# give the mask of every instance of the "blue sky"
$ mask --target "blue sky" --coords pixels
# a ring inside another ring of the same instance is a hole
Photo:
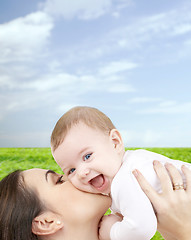
[[[83,105],[96,107],[108,115],[122,134],[126,147],[191,147],[191,56],[191,2],[187,0],[163,0],[159,1],[143,0],[47,0],[41,1],[8,0],[0,2],[0,147],[49,147],[50,134],[56,122],[63,113],[72,107],[78,105]]]

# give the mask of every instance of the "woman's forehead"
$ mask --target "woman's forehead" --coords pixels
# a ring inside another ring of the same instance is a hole
[[[23,171],[23,174],[24,180],[26,184],[30,183],[37,182],[40,180],[43,181],[44,178],[45,180],[45,175],[47,170],[35,168],[31,169],[30,169]]]
[[[46,174],[44,173],[48,170],[37,168],[33,168],[31,169],[30,169],[23,171],[24,175],[41,175]]]

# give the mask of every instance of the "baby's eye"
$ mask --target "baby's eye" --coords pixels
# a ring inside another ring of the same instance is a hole
[[[68,174],[74,173],[73,172],[77,169],[73,168],[71,169],[70,169]]]
[[[92,154],[92,153],[88,154],[84,156],[84,161],[88,160]]]
[[[63,175],[62,175],[57,179],[56,184],[63,183],[64,182],[63,177]]]

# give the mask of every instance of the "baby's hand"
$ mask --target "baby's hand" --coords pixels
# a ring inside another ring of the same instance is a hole
[[[113,224],[117,222],[122,220],[119,216],[112,214],[108,215],[106,215],[102,217],[102,219],[100,223],[99,234],[99,239],[102,240],[110,240],[110,231]]]

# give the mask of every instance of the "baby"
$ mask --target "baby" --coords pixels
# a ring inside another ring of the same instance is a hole
[[[54,159],[61,168],[71,183],[77,188],[83,191],[94,193],[110,194],[112,198],[112,204],[111,208],[113,212],[121,214],[123,217],[122,221],[114,214],[104,217],[100,225],[100,239],[103,240],[147,240],[153,237],[157,229],[157,220],[152,206],[149,200],[141,189],[132,173],[133,169],[139,169],[149,182],[158,192],[161,190],[159,181],[153,168],[153,160],[157,160],[165,164],[166,162],[173,163],[179,170],[183,162],[170,159],[162,155],[141,149],[137,150],[129,150],[125,152],[125,150],[120,132],[115,127],[110,119],[103,113],[95,108],[87,107],[75,107],[64,114],[57,122],[51,136],[51,148]],[[177,182],[176,189],[184,189],[182,184]]]

